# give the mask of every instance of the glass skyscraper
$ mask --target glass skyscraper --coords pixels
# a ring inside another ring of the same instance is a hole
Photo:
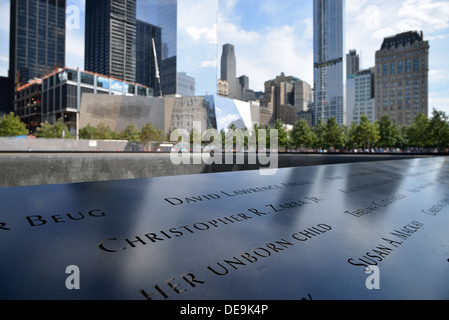
[[[113,77],[120,80],[135,82],[136,78],[136,0],[86,0],[85,54],[85,70]]]
[[[344,55],[345,36],[344,25],[345,0],[314,0],[314,85],[315,89],[314,98],[314,122],[316,123],[319,118],[325,122],[333,116],[339,124],[346,124],[345,73],[346,71]]]
[[[42,77],[56,68],[61,68],[65,67],[65,49],[66,27],[66,0],[15,0],[10,2],[11,9],[10,16],[10,62],[9,72],[10,82],[16,86],[26,84],[29,80]]]
[[[162,95],[192,96],[217,94],[217,34],[218,0],[149,0],[145,1],[139,0],[137,4],[137,19],[159,27],[161,31],[161,62],[159,66]]]

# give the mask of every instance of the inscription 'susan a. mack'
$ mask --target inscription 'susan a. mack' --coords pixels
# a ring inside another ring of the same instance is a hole
[[[2,211],[0,215],[0,299],[7,300],[190,300],[296,300],[307,299],[320,300],[408,299],[449,300],[449,243],[447,239],[449,219],[449,179],[442,179],[449,171],[449,157],[426,157],[403,160],[379,161],[278,169],[275,175],[260,175],[258,171],[248,171],[156,178],[14,188],[0,188]],[[366,269],[371,266],[379,269],[381,290],[368,290]],[[66,286],[72,280],[65,270],[77,270],[77,286]]]
[[[382,237],[380,243],[374,248],[367,252],[361,257],[357,259],[350,258],[348,261],[351,265],[360,266],[366,269],[370,266],[376,265],[380,262],[384,260],[398,247],[404,243],[400,240],[406,240],[416,232],[424,227],[424,224],[416,221],[412,221],[412,222],[406,225],[402,229],[391,232],[390,231],[390,235],[394,235],[393,240],[389,235],[389,238],[386,237]]]

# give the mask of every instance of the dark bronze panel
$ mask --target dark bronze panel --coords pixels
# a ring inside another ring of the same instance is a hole
[[[105,182],[10,188],[0,188],[1,213],[0,218],[0,299],[86,299],[225,300],[378,299],[449,299],[449,159],[442,157],[430,158],[280,169],[275,176],[263,176],[257,171],[250,171]]]

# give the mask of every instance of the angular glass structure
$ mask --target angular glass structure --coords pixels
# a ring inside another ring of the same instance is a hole
[[[207,95],[212,95],[217,92],[217,26],[218,0],[138,0],[137,5],[137,19],[161,28],[161,53],[159,69],[162,95],[186,96]]]
[[[315,124],[319,118],[326,122],[329,118],[334,117],[340,125],[345,124],[346,120],[345,83],[346,63],[344,57],[345,48],[344,47],[344,22],[345,0],[314,0],[314,85],[315,89],[314,104]]]

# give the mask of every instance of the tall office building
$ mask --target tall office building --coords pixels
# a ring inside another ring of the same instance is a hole
[[[363,70],[358,71],[353,77],[353,94],[352,98],[353,102],[350,115],[348,112],[348,124],[354,122],[360,124],[362,114],[363,115],[367,116],[369,121],[374,124],[375,119],[375,110],[374,87],[374,67],[369,69]],[[348,95],[348,104],[350,99]]]
[[[384,39],[381,49],[376,52],[376,73],[375,77],[376,107],[376,118],[379,119],[386,114],[399,126],[406,126],[413,123],[416,115],[420,113],[428,114],[428,89],[429,51],[430,47],[428,41],[424,41],[423,34],[415,31],[398,34]]]
[[[352,75],[355,75],[360,69],[360,57],[356,50],[350,50],[348,54],[346,56],[346,74],[348,77]]]
[[[236,75],[237,74],[236,67],[237,63],[236,62],[235,47],[231,44],[224,44],[223,47],[221,59],[221,84],[224,80],[227,84],[227,96],[232,99],[240,100],[248,102],[256,100],[256,95],[254,91],[249,88],[249,78],[245,75],[241,76],[237,78]]]
[[[65,67],[66,12],[66,0],[17,0],[15,1],[10,1],[10,44],[9,73],[11,96],[13,98],[14,87],[16,88],[27,83],[29,80],[42,77],[56,68]]]
[[[355,96],[356,94],[355,89],[355,85],[356,79],[355,78],[360,69],[360,58],[356,51],[357,50],[350,50],[348,54],[346,54],[346,113],[346,125],[350,126],[354,120],[353,117],[355,101]]]
[[[346,72],[344,54],[344,38],[345,40],[344,24],[345,0],[314,0],[314,87],[315,91],[314,96],[314,112],[315,122],[319,119],[326,121],[333,116],[339,124],[344,124],[346,116],[345,85]]]
[[[208,95],[217,94],[217,24],[218,0],[199,1],[185,0],[150,0],[144,1],[140,0],[137,4],[137,18],[141,20],[161,28],[161,59],[160,72],[162,92],[163,96]]]
[[[234,45],[230,44],[224,44],[223,47],[221,59],[221,80],[227,81],[228,85],[228,96],[234,100],[238,95],[238,82],[236,74],[236,61],[235,50]]]
[[[295,125],[299,118],[299,114],[303,112],[307,112],[309,105],[312,101],[312,91],[310,85],[296,77],[290,76],[286,76],[282,73],[274,79],[265,82],[265,91],[262,103],[262,106],[269,109],[272,109],[272,117],[269,121],[270,124],[279,119],[281,120],[286,124]]]
[[[136,0],[86,0],[85,52],[85,70],[113,77],[120,80],[135,82],[136,78]]]

